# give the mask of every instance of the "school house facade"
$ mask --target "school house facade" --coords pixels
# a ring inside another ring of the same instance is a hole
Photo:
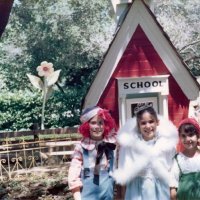
[[[163,115],[173,121],[176,126],[181,119],[188,116],[190,101],[197,99],[200,88],[198,83],[192,75],[161,26],[156,19],[147,1],[139,0],[127,0],[121,1],[112,0],[118,20],[118,27],[117,31],[92,84],[91,85],[85,98],[83,106],[84,108],[95,105],[98,105],[109,110],[119,126],[125,123],[126,120],[134,115],[134,109],[138,103],[152,102],[155,109],[159,114]]]

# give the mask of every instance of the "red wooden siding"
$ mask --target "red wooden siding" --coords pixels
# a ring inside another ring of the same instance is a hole
[[[176,125],[182,118],[187,116],[188,112],[189,101],[183,93],[179,86],[173,77],[170,73],[165,65],[143,31],[140,26],[138,26],[129,43],[113,74],[111,79],[110,79],[108,84],[99,101],[98,105],[99,105],[110,110],[117,123],[119,122],[118,103],[118,93],[117,82],[116,78],[123,77],[134,77],[147,76],[166,75],[170,75],[169,80],[169,93],[168,99],[169,105],[169,117]]]

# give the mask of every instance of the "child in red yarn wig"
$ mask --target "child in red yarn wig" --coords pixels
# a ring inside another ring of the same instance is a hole
[[[68,174],[68,180],[69,188],[73,194],[74,200],[79,200],[100,199],[113,200],[113,195],[114,181],[110,174],[113,171],[115,160],[116,134],[116,128],[114,120],[111,116],[108,110],[97,107],[90,107],[92,108],[85,109],[82,114],[80,119],[82,123],[80,126],[79,131],[83,136],[82,140],[76,146],[72,158]]]

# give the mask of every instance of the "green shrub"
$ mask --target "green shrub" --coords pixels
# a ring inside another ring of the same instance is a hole
[[[0,95],[0,131],[11,131],[31,129],[30,128],[34,123],[41,124],[41,119],[42,101],[41,92],[19,91],[14,93],[6,92]],[[73,126],[79,124],[80,110],[80,95],[78,95],[73,91],[66,94],[58,91],[54,91],[54,92],[51,96],[51,98],[47,100],[45,112],[45,128],[53,128],[60,127]]]

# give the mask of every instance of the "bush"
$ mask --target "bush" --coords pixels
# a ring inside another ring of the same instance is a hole
[[[28,129],[35,123],[40,124],[41,122],[42,101],[41,92],[35,92],[33,93],[29,91],[20,91],[13,93],[9,92],[5,92],[2,94],[0,94],[0,130],[12,131]],[[80,95],[73,91],[67,93],[67,94],[59,92],[60,91],[55,91],[51,98],[47,100],[45,112],[45,128],[51,128],[71,126],[77,125],[79,123],[80,111]]]

